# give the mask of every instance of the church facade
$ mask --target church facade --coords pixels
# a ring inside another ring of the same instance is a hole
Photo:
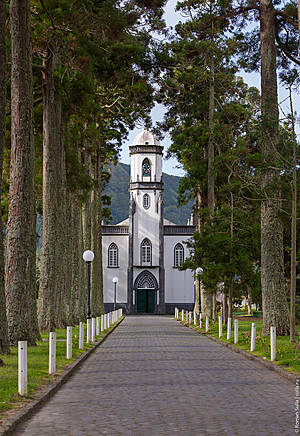
[[[194,303],[194,279],[192,270],[179,271],[178,267],[189,254],[188,250],[183,242],[189,239],[195,230],[195,226],[188,226],[176,225],[164,219],[162,195],[163,190],[162,167],[163,148],[152,133],[146,130],[137,135],[129,149],[131,161],[130,174],[130,185],[129,218],[116,225],[102,225],[103,288],[105,311],[112,310],[115,303],[117,308],[122,307],[127,314],[138,313],[153,313],[160,314],[173,313],[176,306],[187,309],[192,310]],[[113,284],[113,278],[119,279],[117,284]]]

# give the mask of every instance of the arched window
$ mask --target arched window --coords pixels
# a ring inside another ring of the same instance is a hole
[[[141,246],[141,265],[151,265],[152,261],[152,247],[151,243],[149,239],[146,238],[142,241]]]
[[[182,245],[183,244],[177,243],[174,248],[174,267],[177,267],[182,265],[184,260],[184,249]]]
[[[147,158],[146,157],[143,161],[142,166],[142,176],[145,177],[151,177],[151,167],[150,160]]]
[[[118,248],[116,244],[115,243],[111,243],[108,249],[108,267],[114,268],[112,267],[118,267]]]
[[[149,209],[150,205],[150,196],[148,194],[144,194],[143,199],[143,206],[145,209]]]

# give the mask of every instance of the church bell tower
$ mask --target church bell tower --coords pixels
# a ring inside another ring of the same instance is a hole
[[[128,260],[128,313],[140,312],[165,313],[164,272],[164,250],[163,227],[163,208],[162,193],[163,189],[162,172],[162,164],[163,148],[151,132],[146,129],[137,135],[130,147],[131,166],[130,183],[129,233]]]

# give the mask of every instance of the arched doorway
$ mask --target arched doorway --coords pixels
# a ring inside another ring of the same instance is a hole
[[[156,292],[158,288],[158,284],[156,279],[154,275],[149,271],[145,270],[138,275],[136,279],[134,284],[134,288],[136,293],[137,305],[137,313],[155,313],[156,297]]]

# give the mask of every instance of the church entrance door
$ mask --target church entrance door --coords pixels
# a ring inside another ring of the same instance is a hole
[[[154,275],[149,270],[143,270],[137,277],[134,284],[134,289],[136,293],[136,304],[137,304],[136,308],[138,313],[155,313],[156,307],[155,308],[156,302],[156,293],[158,289],[158,284],[156,279]]]
[[[155,307],[155,290],[147,289],[138,289],[137,294],[137,312],[140,313],[154,313]]]

